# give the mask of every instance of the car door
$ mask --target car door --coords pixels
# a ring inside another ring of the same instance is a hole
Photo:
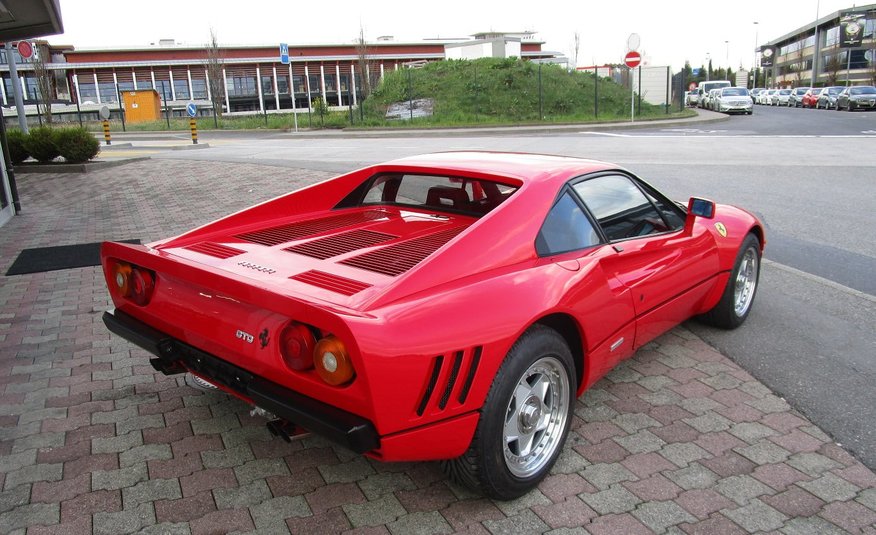
[[[711,286],[718,271],[718,258],[713,235],[700,225],[685,225],[685,212],[676,205],[645,184],[629,175],[613,172],[587,177],[573,184],[573,189],[586,206],[613,252],[601,258],[602,268],[630,289],[636,317],[635,349],[691,316]]]

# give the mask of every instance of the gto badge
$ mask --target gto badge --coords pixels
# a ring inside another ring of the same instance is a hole
[[[237,330],[236,335],[237,338],[245,341],[246,342],[251,344],[254,340],[254,336],[246,332],[241,330]]]
[[[715,223],[715,227],[718,233],[723,237],[727,237],[727,230],[724,224],[720,222],[716,222],[718,223]]]

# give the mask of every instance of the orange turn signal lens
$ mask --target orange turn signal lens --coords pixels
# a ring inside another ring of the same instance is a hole
[[[315,347],[313,363],[316,370],[322,380],[331,385],[336,386],[346,383],[353,379],[355,373],[348,353],[343,343],[334,336],[332,335],[320,340]]]
[[[283,331],[280,338],[280,350],[283,360],[288,367],[294,370],[301,371],[313,368],[314,364],[314,349],[316,345],[316,341],[314,335],[308,327],[299,323],[290,323]]]

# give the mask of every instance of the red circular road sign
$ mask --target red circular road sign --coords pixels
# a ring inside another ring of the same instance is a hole
[[[19,41],[17,45],[18,51],[22,58],[26,59],[30,58],[33,54],[33,47],[29,41]]]
[[[640,65],[641,61],[641,54],[635,51],[631,51],[626,54],[624,62],[630,68],[634,68]]]

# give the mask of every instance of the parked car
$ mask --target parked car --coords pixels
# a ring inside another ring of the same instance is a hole
[[[758,103],[762,105],[771,105],[771,97],[778,91],[775,89],[767,89],[758,96],[759,101]]]
[[[764,88],[753,88],[750,92],[750,94],[752,98],[754,104],[758,104],[758,98],[760,94],[761,93],[767,90]]]
[[[803,97],[801,101],[801,106],[805,108],[813,108],[817,105],[818,98],[823,88],[812,88],[807,90]]]
[[[800,107],[802,104],[802,99],[805,94],[810,88],[808,87],[797,87],[792,90],[789,96],[787,104],[790,107]]]
[[[698,106],[702,108],[708,108],[710,104],[708,101],[708,95],[710,90],[716,88],[729,87],[732,85],[730,81],[726,80],[709,80],[711,81],[700,82],[700,83],[697,89],[699,98]]]
[[[286,439],[305,428],[382,462],[442,459],[450,477],[497,499],[513,499],[536,487],[558,459],[572,422],[576,398],[613,367],[672,326],[694,315],[725,329],[740,326],[749,315],[757,289],[765,226],[747,210],[694,197],[681,206],[626,170],[609,163],[555,156],[474,152],[448,153],[409,157],[360,169],[279,197],[172,238],[144,245],[104,242],[101,251],[103,270],[115,309],[102,316],[109,330],[152,353],[151,366],[165,374],[189,373],[273,414],[268,428]]]
[[[709,91],[708,96],[707,105],[708,109],[713,110],[711,111],[716,111],[717,100],[719,93],[720,95],[721,88],[714,88]]]
[[[715,111],[726,113],[740,113],[752,115],[753,110],[753,103],[749,92],[746,88],[738,87],[730,87],[718,90],[715,99]]]
[[[852,111],[860,109],[876,109],[876,87],[872,86],[851,86],[843,89],[843,91],[837,96],[835,106],[836,110],[846,109],[848,111]]]
[[[692,90],[694,91],[689,91],[685,92],[685,105],[693,107],[697,105],[698,99],[698,94],[696,90]]]
[[[776,91],[776,93],[772,95],[771,100],[771,105],[778,106],[784,106],[788,105],[789,100],[792,89],[781,89]]]
[[[831,86],[823,88],[820,94],[815,108],[821,108],[828,109],[835,108],[836,104],[836,98],[844,88],[843,86]]]

